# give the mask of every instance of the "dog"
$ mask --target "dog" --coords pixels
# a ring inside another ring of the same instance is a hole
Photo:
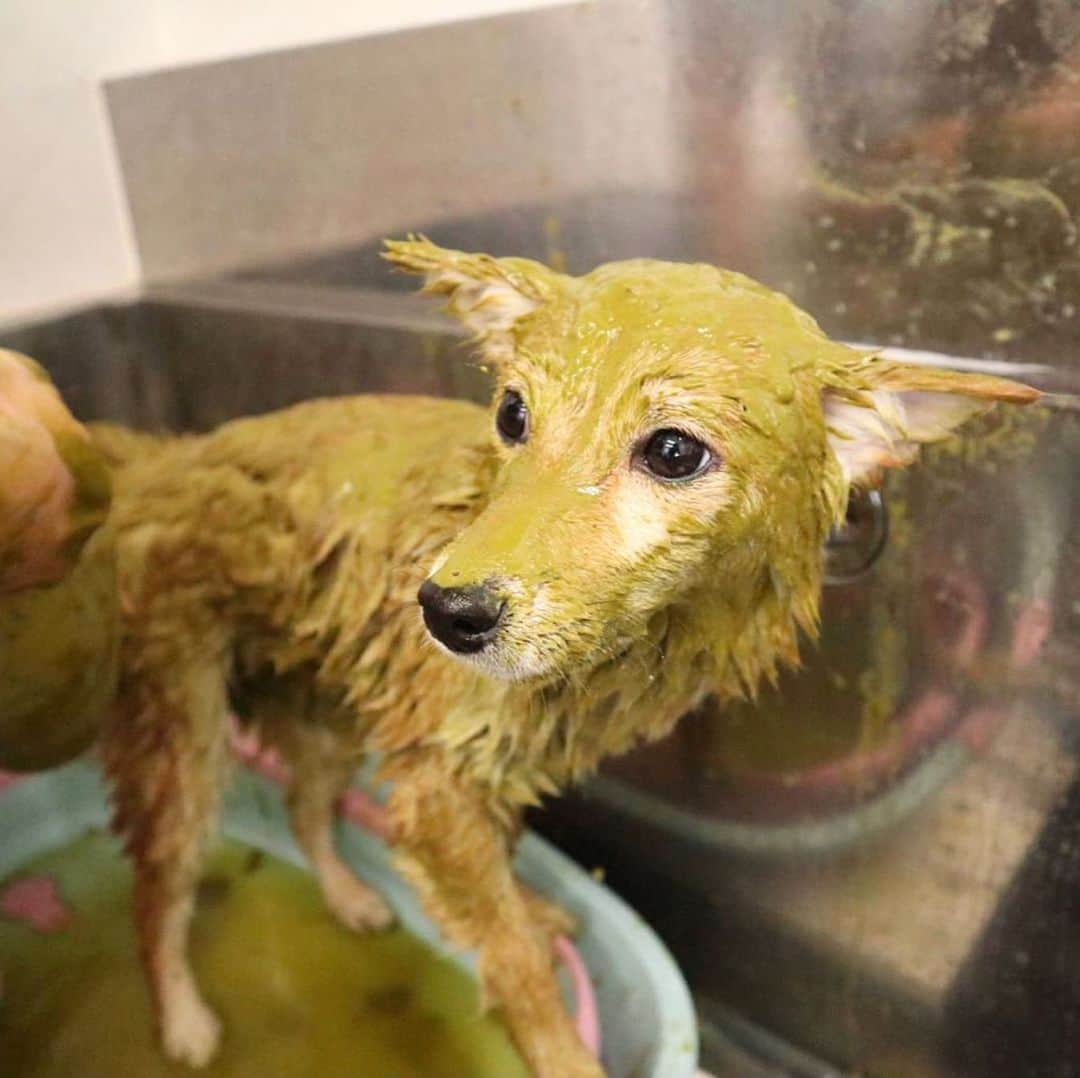
[[[605,757],[662,736],[707,693],[741,697],[798,657],[798,636],[817,632],[823,544],[853,485],[865,485],[996,401],[1030,403],[1038,391],[995,377],[901,365],[833,342],[790,300],[739,274],[711,267],[644,260],[613,263],[573,278],[532,261],[450,251],[417,236],[386,245],[390,262],[418,274],[472,333],[496,384],[491,410],[460,401],[380,395],[308,402],[272,415],[233,421],[206,436],[159,439],[98,427],[94,438],[113,464],[113,513],[123,625],[120,682],[103,746],[116,825],[133,860],[137,930],[167,1055],[199,1067],[214,1057],[222,1029],[197,987],[185,952],[201,853],[228,769],[230,714],[235,710],[292,764],[288,800],[293,828],[332,912],[353,930],[378,930],[392,919],[385,901],[348,871],[330,839],[333,805],[364,755],[379,753],[397,862],[449,940],[477,952],[484,996],[500,1008],[516,1045],[537,1078],[594,1078],[602,1073],[565,1014],[553,971],[551,939],[568,926],[564,915],[516,881],[510,857],[524,808],[590,775]]]

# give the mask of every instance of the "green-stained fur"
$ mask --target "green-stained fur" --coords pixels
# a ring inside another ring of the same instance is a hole
[[[823,539],[845,506],[848,486],[912,459],[915,450],[996,399],[1028,401],[1038,394],[1004,380],[889,364],[832,342],[791,302],[751,280],[707,266],[640,261],[611,264],[574,279],[527,260],[461,254],[415,239],[389,245],[388,257],[425,278],[474,333],[497,379],[496,402],[510,389],[528,405],[530,429],[524,444],[502,444],[490,412],[461,402],[379,397],[323,401],[228,424],[209,436],[150,444],[117,431],[99,431],[99,444],[120,466],[109,530],[117,545],[124,626],[121,689],[105,753],[116,787],[117,822],[136,860],[136,898],[143,948],[169,1053],[200,1064],[213,1053],[219,1035],[183,957],[200,837],[213,813],[224,748],[226,692],[293,761],[298,776],[290,795],[298,833],[333,907],[349,924],[382,924],[387,912],[359,883],[347,881],[327,839],[332,798],[352,763],[377,748],[395,785],[389,808],[401,864],[451,938],[480,951],[480,973],[534,1072],[547,1078],[598,1074],[562,1013],[542,926],[558,922],[512,880],[508,850],[523,806],[588,774],[603,757],[664,734],[704,693],[747,694],[796,653],[797,635],[816,631]],[[502,619],[491,645],[460,661],[439,651],[425,631],[415,595],[427,576],[439,586],[484,585],[502,600]],[[658,428],[679,430],[709,447],[712,463],[686,482],[662,483],[642,465],[641,447]]]

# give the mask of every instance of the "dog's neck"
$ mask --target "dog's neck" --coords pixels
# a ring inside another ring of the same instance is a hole
[[[752,565],[730,551],[718,571],[654,614],[624,646],[613,648],[606,660],[583,673],[552,682],[498,682],[436,651],[424,629],[414,601],[420,570],[389,576],[379,561],[364,555],[370,537],[344,518],[321,546],[337,555],[318,554],[322,568],[297,574],[308,583],[323,573],[319,586],[298,592],[286,620],[292,626],[285,652],[272,656],[278,670],[302,661],[316,661],[324,684],[337,684],[357,709],[357,742],[390,755],[424,746],[449,755],[448,765],[489,792],[509,813],[590,775],[603,759],[665,735],[680,717],[710,692],[727,699],[754,691],[761,678],[773,675],[779,662],[796,660],[798,628],[814,632],[822,571],[817,547],[807,543],[806,559],[761,558]],[[490,485],[490,470],[479,456],[456,500],[428,498],[436,508],[398,538],[400,564],[420,568],[478,514]]]

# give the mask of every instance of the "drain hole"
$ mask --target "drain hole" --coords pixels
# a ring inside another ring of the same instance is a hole
[[[850,495],[843,523],[833,528],[825,545],[825,583],[834,584],[847,583],[865,574],[881,554],[886,544],[888,532],[888,514],[881,490],[853,490]]]

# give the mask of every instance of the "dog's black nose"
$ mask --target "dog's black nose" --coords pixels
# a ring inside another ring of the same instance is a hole
[[[427,629],[435,638],[454,653],[469,654],[481,651],[494,637],[505,605],[488,585],[444,588],[427,579],[419,588],[418,597]]]

